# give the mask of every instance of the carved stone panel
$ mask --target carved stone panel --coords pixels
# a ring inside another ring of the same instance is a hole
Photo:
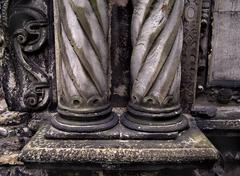
[[[209,57],[208,80],[208,86],[232,87],[232,88],[240,86],[240,73],[239,69],[240,63],[240,29],[240,2],[236,1],[233,2],[228,0],[223,1],[216,1],[214,6],[213,17],[213,24],[212,47],[212,53]]]
[[[240,1],[224,0],[217,0],[213,1],[209,0],[204,0],[203,8],[201,37],[200,54],[198,66],[198,76],[196,90],[196,100],[192,109],[192,113],[196,116],[200,128],[205,129],[225,129],[238,130],[240,127],[240,121],[239,116],[240,112],[239,108],[240,98],[239,92],[240,80],[240,74],[239,70],[240,60],[240,54],[239,50],[240,44],[240,19]]]
[[[23,111],[34,111],[46,109],[54,100],[51,89],[55,86],[52,80],[54,76],[54,53],[53,36],[50,30],[51,17],[49,12],[51,8],[51,2],[46,0],[13,0],[11,1],[4,1],[3,8],[3,13],[2,15],[5,26],[7,46],[3,66],[4,71],[3,82],[6,99],[10,110]]]
[[[184,41],[182,55],[182,69],[181,90],[181,102],[183,109],[184,113],[189,113],[194,101],[195,90],[197,73],[197,69],[199,50],[200,29],[201,23],[202,0],[185,0],[184,21],[183,20],[184,32]]]

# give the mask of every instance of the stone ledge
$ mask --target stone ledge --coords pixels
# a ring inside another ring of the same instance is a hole
[[[224,130],[229,132],[235,130],[237,134],[238,132],[239,134],[240,124],[240,119],[220,119],[214,118],[212,119],[196,118],[196,122],[199,128],[203,130],[220,130],[224,131]]]
[[[28,163],[42,163],[46,164],[65,163],[82,164],[86,163],[101,164],[131,164],[135,163],[180,164],[186,164],[196,162],[200,163],[207,162],[214,162],[218,160],[219,156],[218,152],[212,144],[208,140],[198,128],[192,128],[182,133],[175,141],[171,140],[94,140],[53,140],[45,139],[44,136],[46,134],[48,127],[46,126],[41,128],[28,144],[24,148],[21,153],[21,161]]]
[[[224,107],[220,106],[212,105],[205,101],[205,105],[200,105],[202,104],[196,103],[196,104],[192,110],[193,115],[194,114],[197,125],[201,130],[208,130],[212,131],[217,130],[227,131],[229,132],[234,131],[238,132],[240,128],[240,120],[239,115],[240,117],[240,111],[238,106],[228,106]]]

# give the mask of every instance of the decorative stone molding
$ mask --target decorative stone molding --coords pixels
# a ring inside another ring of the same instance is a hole
[[[2,15],[5,32],[6,44],[7,45],[3,64],[4,75],[3,76],[3,86],[5,93],[7,103],[10,110],[21,111],[36,111],[46,109],[52,101],[52,93],[51,89],[52,87],[53,67],[54,59],[53,61],[51,46],[49,47],[51,36],[49,32],[48,2],[44,0],[36,1],[26,0],[28,1],[19,1],[4,1]]]
[[[198,70],[197,67],[198,65],[199,51],[201,31],[201,27],[202,7],[202,0],[186,0],[185,3],[184,18],[183,22],[184,30],[184,41],[182,55],[182,69],[181,92],[181,102],[183,109],[184,113],[190,113],[195,100],[196,84],[196,79]]]

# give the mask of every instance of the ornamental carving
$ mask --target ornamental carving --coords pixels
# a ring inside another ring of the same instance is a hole
[[[166,0],[168,1],[158,1],[152,5],[152,1],[140,1],[136,2],[132,22],[132,36],[133,52],[131,62],[132,83],[133,82],[131,101],[138,104],[146,104],[149,106],[159,106],[166,107],[170,105],[179,105],[179,98],[181,70],[181,65],[180,61],[183,41],[183,34],[182,17],[184,6],[184,1]],[[153,6],[151,11],[150,6]],[[146,13],[149,16],[146,18]]]
[[[134,10],[132,20],[132,41],[133,49],[131,61],[131,76],[132,84],[131,99],[128,108],[128,113],[122,118],[122,123],[129,128],[138,131],[153,133],[172,133],[172,137],[176,137],[180,131],[186,129],[188,125],[186,119],[181,115],[182,111],[180,104],[181,61],[181,57],[183,46],[183,24],[184,0],[178,0],[150,1],[141,0],[137,1],[133,1]]]
[[[61,130],[76,132],[86,132],[99,131],[111,128],[117,124],[118,120],[112,113],[112,108],[109,101],[109,52],[108,37],[109,31],[108,8],[107,1],[103,0],[91,1],[64,0],[55,1],[55,25],[56,43],[57,77],[58,103],[58,116],[52,119],[53,126]]]
[[[44,109],[50,104],[51,89],[52,84],[50,80],[53,75],[53,71],[52,62],[53,64],[51,49],[47,47],[51,34],[49,33],[48,20],[48,12],[47,1],[42,0],[40,1],[31,0],[23,1],[20,0],[16,1],[5,1],[3,13],[3,21],[5,21],[6,37],[7,45],[3,67],[4,71],[4,90],[6,95],[6,99],[10,110],[29,111]]]

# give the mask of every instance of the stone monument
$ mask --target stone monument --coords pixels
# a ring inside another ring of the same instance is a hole
[[[4,36],[4,46],[0,52],[0,57],[4,54],[3,65],[3,87],[9,110],[27,113],[37,124],[36,133],[21,151],[21,161],[27,164],[31,163],[56,166],[59,164],[84,165],[89,163],[104,168],[119,168],[131,166],[135,164],[146,165],[150,164],[156,166],[170,164],[170,165],[196,163],[215,163],[219,158],[219,153],[199,129],[195,121],[197,119],[198,124],[205,124],[203,117],[219,114],[216,110],[200,104],[207,101],[205,91],[211,93],[220,103],[229,103],[234,100],[238,101],[236,81],[238,77],[238,72],[225,75],[215,66],[223,60],[218,54],[217,40],[222,40],[220,33],[226,34],[223,29],[219,34],[214,27],[213,49],[209,70],[203,70],[205,76],[198,75],[202,73],[198,66],[207,65],[206,57],[208,57],[212,2],[205,0],[137,0],[128,1],[114,0],[58,0],[54,1],[42,0],[4,0],[1,5]],[[228,11],[230,6],[226,0],[226,6],[216,2],[214,9],[214,19],[219,17],[219,11]],[[203,86],[197,83],[208,82]],[[220,26],[215,20],[214,26]],[[36,122],[36,118],[46,120],[40,120]],[[208,78],[206,73],[211,73]],[[226,15],[226,20],[230,17]]]

